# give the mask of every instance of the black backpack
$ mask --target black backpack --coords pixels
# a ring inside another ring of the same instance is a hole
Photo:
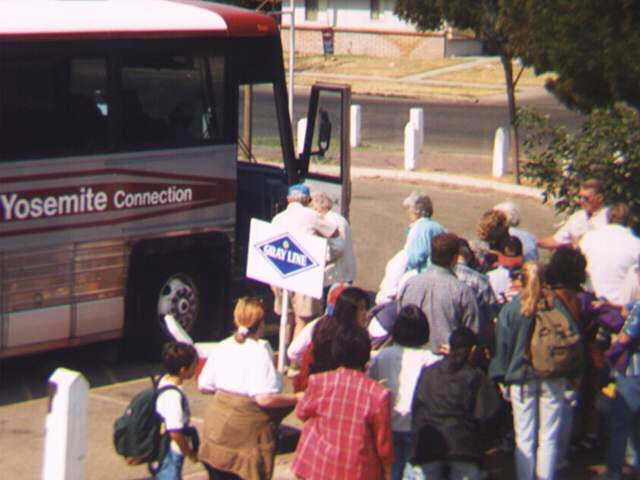
[[[173,389],[179,392],[181,396],[182,408],[187,410],[188,406],[185,395],[176,385],[166,385],[158,388],[156,380],[151,376],[152,386],[140,392],[133,397],[122,416],[115,420],[113,438],[116,452],[125,458],[128,465],[137,465],[148,462],[151,472],[159,466],[169,447],[169,435],[162,432],[163,418],[156,411],[156,400],[162,392]]]

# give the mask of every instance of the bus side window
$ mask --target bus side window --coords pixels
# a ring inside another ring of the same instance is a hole
[[[68,104],[68,108],[67,127],[75,139],[71,139],[70,144],[75,145],[79,153],[102,151],[106,148],[107,142],[107,124],[106,119],[102,114],[92,97],[79,95],[72,95]]]
[[[184,100],[178,103],[171,111],[169,115],[169,127],[171,132],[172,138],[176,145],[187,145],[196,142],[205,138],[203,134],[203,130],[199,128],[198,119],[202,119],[202,113],[198,116],[196,106],[191,102]]]
[[[72,137],[69,143],[73,151],[79,153],[92,153],[106,150],[108,142],[107,133],[108,128],[107,121],[109,110],[108,106],[107,86],[106,60],[102,58],[76,58],[71,60],[70,67],[70,81],[67,111],[67,127]]]
[[[152,147],[164,143],[168,135],[168,128],[162,119],[155,119],[146,112],[140,99],[138,91],[134,90],[126,90],[122,92],[123,118],[123,125],[124,141],[127,146],[147,146]]]
[[[56,58],[33,56],[8,60],[2,64],[2,87],[0,91],[0,132],[0,160],[5,161],[29,158],[45,158],[54,156],[81,155],[105,151],[107,147],[107,116],[102,113],[95,99],[95,90],[106,91],[106,60],[102,58],[70,58],[62,56]]]
[[[185,147],[217,143],[222,140],[220,116],[223,115],[224,60],[220,58],[217,65],[215,59],[199,55],[168,54],[132,55],[124,58],[121,73],[123,116],[123,136],[125,148],[142,149]]]

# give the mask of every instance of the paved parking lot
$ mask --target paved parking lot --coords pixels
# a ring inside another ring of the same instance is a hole
[[[414,189],[426,190],[432,197],[436,219],[451,231],[473,239],[477,220],[485,210],[505,199],[505,195],[493,192],[437,187],[425,184],[402,183],[378,180],[356,180],[353,185],[352,218],[353,237],[358,266],[358,285],[375,292],[382,277],[386,261],[403,246],[407,224],[401,202]],[[91,349],[81,361],[71,353],[40,357],[34,363],[24,359],[20,364],[21,372],[4,372],[1,393],[3,397],[11,396],[10,400],[0,402],[0,461],[4,478],[40,479],[43,462],[44,428],[48,400],[41,397],[46,389],[42,382],[44,367],[33,364],[41,361],[50,369],[56,366],[68,366],[64,359],[66,354],[73,367],[83,370],[82,364],[91,363]],[[129,373],[122,365],[112,369],[106,363],[104,367],[87,373],[92,385],[89,395],[89,423],[86,479],[129,480],[148,478],[145,466],[129,467],[114,453],[111,437],[113,420],[120,415],[133,395],[149,385],[146,375],[158,370],[158,365],[131,364]],[[539,235],[545,235],[553,231],[555,219],[551,209],[532,199],[517,199],[523,210],[522,226]],[[206,407],[207,397],[198,393],[193,382],[188,382],[186,388],[189,395],[195,426],[201,426]],[[275,478],[279,480],[293,478],[288,468],[291,454],[279,456]],[[187,461],[185,465],[185,478],[194,479],[205,478],[202,468]],[[494,459],[502,479],[510,478],[503,461]],[[295,424],[297,419],[290,417],[287,422]],[[39,379],[38,386],[34,387],[34,378]],[[583,475],[565,478],[585,478]]]

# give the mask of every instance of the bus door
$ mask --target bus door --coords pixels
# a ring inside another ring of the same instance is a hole
[[[301,134],[305,137],[305,147],[296,152],[287,105],[286,89],[283,83],[276,82],[272,84],[241,86],[239,90],[238,163],[237,236],[235,258],[236,271],[234,277],[239,278],[244,275],[248,240],[250,219],[255,217],[269,222],[276,213],[286,208],[287,186],[302,181],[310,186],[312,193],[320,191],[327,193],[334,203],[334,209],[347,217],[350,196],[349,157],[348,133],[349,129],[350,87],[341,85],[314,85],[311,89],[308,107],[301,105],[300,110],[294,109],[294,119],[306,118],[307,130]]]
[[[304,142],[298,161],[300,178],[309,186],[312,193],[320,191],[326,193],[333,202],[333,209],[348,219],[351,193],[350,174],[350,120],[351,90],[349,85],[340,85],[316,83],[311,89]]]

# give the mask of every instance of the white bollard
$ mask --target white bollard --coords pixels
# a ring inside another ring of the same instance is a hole
[[[404,132],[404,168],[408,171],[412,171],[416,169],[418,150],[419,150],[418,143],[419,133],[412,122],[408,122],[405,127]]]
[[[350,108],[350,146],[353,148],[360,146],[361,142],[361,106],[353,104]]]
[[[307,118],[303,118],[298,121],[297,126],[297,153],[300,154],[303,152],[307,126]]]
[[[410,121],[415,127],[418,131],[418,150],[420,150],[424,144],[424,110],[421,108],[410,108]]]
[[[496,131],[494,139],[493,160],[493,166],[492,170],[493,176],[497,178],[505,175],[508,170],[509,146],[509,129],[505,127],[499,127]]]
[[[46,420],[46,432],[42,480],[63,480],[68,479],[81,480],[85,478],[85,462],[87,450],[87,429],[88,395],[89,384],[81,373],[63,368],[58,368],[49,379],[49,410]]]

